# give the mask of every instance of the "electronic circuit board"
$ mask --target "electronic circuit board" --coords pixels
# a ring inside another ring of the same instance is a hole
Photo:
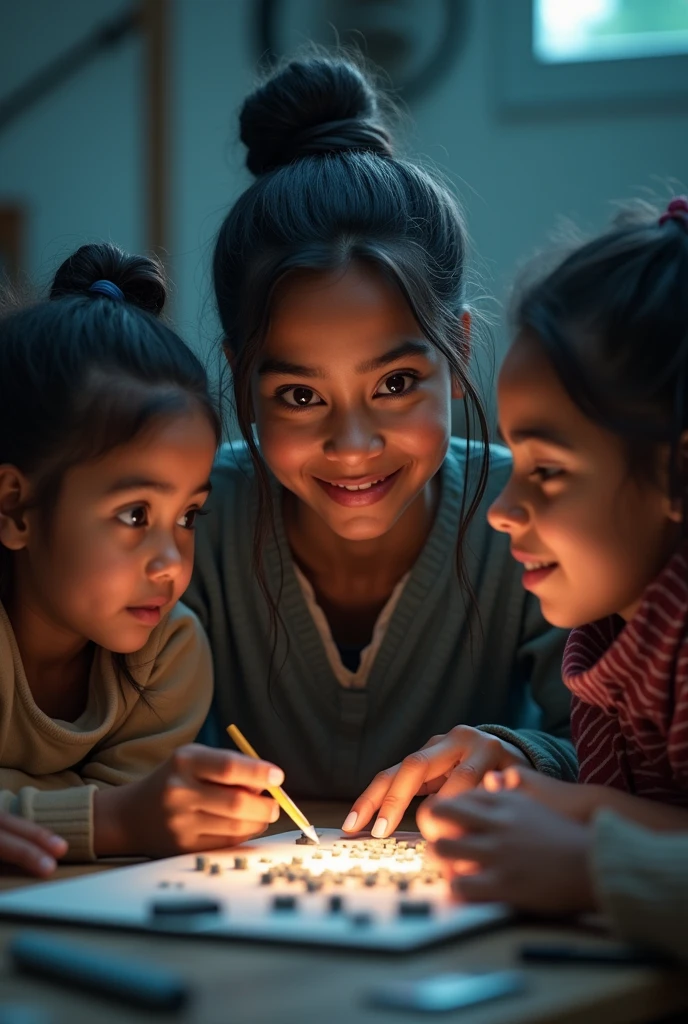
[[[500,904],[461,905],[452,900],[445,880],[425,854],[425,844],[418,833],[397,833],[389,839],[373,839],[368,835],[352,836],[335,829],[317,829],[321,845],[312,845],[297,831],[262,838],[229,850],[157,860],[62,881],[40,883],[0,895],[0,917],[38,920],[189,935],[399,951],[415,949],[503,922],[508,918],[508,909]]]

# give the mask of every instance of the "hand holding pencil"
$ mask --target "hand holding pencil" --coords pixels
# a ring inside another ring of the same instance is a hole
[[[292,819],[305,835],[315,843],[319,845],[319,838],[315,830],[303,813],[280,786],[266,786],[267,790],[270,794]],[[236,725],[230,724],[227,728],[227,732],[237,747],[243,754],[256,759],[260,759],[258,754],[246,739]]]

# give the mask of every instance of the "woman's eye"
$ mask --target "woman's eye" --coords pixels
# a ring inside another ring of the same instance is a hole
[[[396,396],[408,393],[412,390],[417,383],[418,378],[410,373],[395,373],[384,380],[381,384],[377,394],[385,396]]]
[[[323,403],[315,391],[306,387],[291,387],[279,393],[280,399],[287,405],[293,408],[296,407],[303,408],[312,407]]]
[[[546,482],[552,479],[562,475],[564,471],[561,468],[540,466],[533,469],[533,475],[542,482]]]
[[[118,513],[117,518],[120,522],[127,526],[135,528],[139,528],[147,525],[148,519],[148,511],[146,505],[141,505],[130,508]]]

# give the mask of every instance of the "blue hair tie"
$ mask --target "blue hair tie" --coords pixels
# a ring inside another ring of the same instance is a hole
[[[105,279],[94,281],[89,288],[89,292],[95,292],[109,297],[114,300],[121,302],[125,302],[125,297],[123,291],[114,283]]]

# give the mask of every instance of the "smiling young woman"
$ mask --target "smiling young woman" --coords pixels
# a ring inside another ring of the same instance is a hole
[[[199,526],[195,574],[186,598],[208,630],[216,668],[214,710],[208,725],[221,743],[226,723],[235,720],[254,744],[283,768],[294,796],[354,798],[382,771],[351,812],[362,827],[380,807],[379,831],[393,828],[412,796],[443,784],[476,784],[490,766],[527,763],[564,778],[575,772],[568,736],[568,702],[558,674],[564,637],[544,624],[534,600],[524,592],[504,539],[486,527],[486,509],[509,477],[510,456],[487,445],[485,416],[468,370],[471,322],[464,292],[465,237],[461,215],[450,193],[420,167],[394,157],[391,137],[381,121],[375,92],[358,68],[343,60],[314,58],[289,64],[246,101],[240,118],[255,181],[230,210],[218,235],[214,261],[214,285],[243,442],[224,447],[213,473],[213,517]],[[428,759],[414,755],[400,771],[397,764],[435,735],[457,727],[461,749],[429,779],[417,770]],[[451,438],[451,399],[463,399],[468,423],[480,424],[478,439]]]

